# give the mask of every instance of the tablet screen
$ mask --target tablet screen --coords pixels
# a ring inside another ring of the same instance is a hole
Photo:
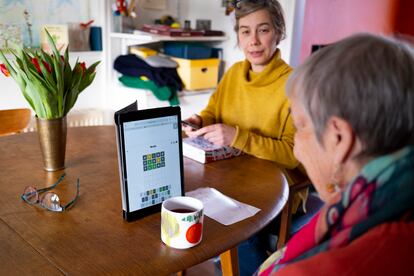
[[[173,196],[178,196],[182,195],[181,163],[180,148],[179,144],[180,138],[179,124],[180,120],[178,114],[164,117],[144,119],[135,121],[123,122],[124,138],[124,146],[126,174],[128,209],[132,212],[159,204],[164,200]]]

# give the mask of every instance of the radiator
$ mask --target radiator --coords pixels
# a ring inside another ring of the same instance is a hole
[[[67,126],[70,127],[98,126],[105,125],[113,125],[113,116],[114,112],[109,110],[89,109],[83,110],[77,110],[70,112],[67,116]],[[24,132],[31,132],[36,131],[36,121],[33,116],[27,128],[22,131]]]

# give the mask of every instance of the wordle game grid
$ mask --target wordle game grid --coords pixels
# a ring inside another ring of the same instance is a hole
[[[146,171],[147,171],[163,167],[165,167],[165,152],[163,151],[159,152],[143,155],[143,170]]]

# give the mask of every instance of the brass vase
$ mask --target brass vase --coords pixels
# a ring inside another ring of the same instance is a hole
[[[55,171],[63,169],[65,165],[66,137],[67,135],[67,125],[66,116],[61,118],[53,119],[41,119],[36,116],[36,123],[39,140],[44,164],[44,169],[47,171]]]

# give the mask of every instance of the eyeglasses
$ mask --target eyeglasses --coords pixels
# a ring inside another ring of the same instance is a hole
[[[68,209],[75,203],[79,196],[80,181],[78,177],[77,182],[77,192],[75,198],[64,206],[61,205],[59,197],[56,193],[51,192],[47,192],[48,191],[54,189],[64,178],[67,175],[64,173],[52,186],[40,189],[36,189],[35,187],[31,186],[26,187],[21,197],[24,201],[32,205],[38,204],[42,207],[48,210],[56,212],[62,212]],[[40,194],[46,192],[45,194],[43,194],[40,198]]]

